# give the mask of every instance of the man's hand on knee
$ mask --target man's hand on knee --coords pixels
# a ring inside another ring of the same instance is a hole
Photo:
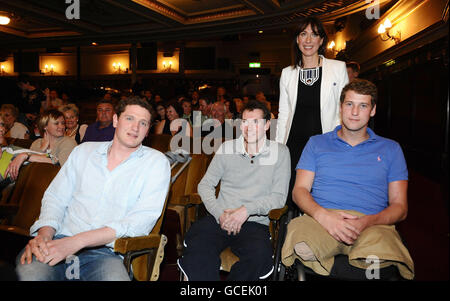
[[[330,211],[326,210],[317,216],[317,221],[326,229],[328,233],[332,236],[338,241],[351,245],[355,242],[361,232],[350,222],[359,218],[344,212],[336,211]]]
[[[65,260],[68,256],[73,255],[79,251],[82,247],[74,237],[66,237],[48,242],[47,244],[49,251],[48,255],[45,257],[44,262],[49,264],[51,266],[55,265],[63,260]]]
[[[223,227],[221,223],[221,225],[222,229],[226,230],[230,236],[230,234],[231,234],[235,235],[239,233],[243,224],[247,220],[249,216],[247,210],[244,206],[240,207],[235,209],[228,209],[224,210],[225,218],[224,216],[223,223]]]
[[[38,233],[37,236],[29,241],[25,248],[25,250],[20,259],[21,265],[26,263],[30,264],[32,261],[32,256],[35,255],[36,259],[41,262],[45,262],[45,258],[49,253],[48,247],[47,243],[52,240],[53,236],[55,232],[53,228],[45,226],[41,228]]]

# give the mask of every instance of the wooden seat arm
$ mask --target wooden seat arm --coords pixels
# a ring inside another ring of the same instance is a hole
[[[288,208],[288,206],[284,206],[283,208],[279,208],[270,210],[269,215],[269,219],[272,220],[278,220],[287,212]]]
[[[170,203],[172,205],[179,205],[183,206],[192,205],[198,205],[202,203],[202,201],[200,195],[197,193],[192,193],[194,194],[185,195],[181,197],[174,200],[171,200]]]
[[[159,247],[161,236],[158,234],[150,234],[146,236],[118,238],[115,242],[114,247],[114,251],[123,254],[127,254],[127,253],[146,249],[157,248]]]
[[[0,225],[0,231],[3,231],[20,235],[25,236],[30,236],[30,234],[29,229],[25,229],[14,226],[6,225]]]

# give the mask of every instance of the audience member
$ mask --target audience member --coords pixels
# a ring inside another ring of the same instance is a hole
[[[31,127],[36,120],[39,115],[41,111],[41,107],[46,100],[46,96],[42,91],[38,89],[36,83],[28,76],[24,75],[20,75],[18,85],[22,92],[22,98],[18,100],[17,106],[20,114],[23,114],[23,120],[19,118],[27,127]]]
[[[6,129],[4,121],[0,113],[0,147],[7,146],[8,144],[5,136],[6,132]],[[1,151],[0,153],[0,159],[1,157]]]
[[[260,102],[266,105],[269,111],[271,111],[271,103],[268,101],[267,100],[263,92],[262,91],[258,91],[255,95],[255,99]]]
[[[77,145],[74,139],[64,136],[65,132],[65,126],[64,115],[60,111],[52,109],[44,112],[38,120],[37,124],[42,138],[37,139],[31,144],[30,149],[32,152],[26,152],[18,154],[11,162],[6,169],[6,174],[9,174],[14,181],[17,178],[20,168],[25,161],[32,162],[42,162],[46,163],[64,165],[64,164],[75,146]]]
[[[112,103],[110,100],[102,99],[97,105],[97,121],[87,127],[82,143],[90,141],[109,141],[113,139],[115,130],[113,126],[113,122],[114,108]]]
[[[19,111],[14,105],[10,104],[2,104],[0,111],[0,115],[2,116],[4,125],[6,132],[4,133],[5,137],[8,137],[22,139],[30,139],[29,130],[26,126],[21,123],[17,122],[17,119],[19,115]]]
[[[181,105],[183,110],[183,113],[182,118],[186,119],[190,124],[192,126],[193,121],[192,106],[191,100],[187,98],[183,98],[181,101]]]
[[[66,136],[74,138],[78,145],[83,139],[87,129],[88,125],[86,124],[79,125],[78,120],[79,122],[79,111],[76,105],[72,104],[68,104],[60,107],[59,109],[64,115],[66,129],[65,130],[65,134]]]
[[[199,106],[199,101],[200,95],[198,91],[196,90],[194,90],[191,95],[191,100],[192,108],[193,110],[197,110]]]
[[[347,62],[346,65],[347,72],[349,79],[350,82],[359,77],[360,67],[360,66],[357,62],[351,61],[353,62]]]
[[[228,139],[233,139],[236,135],[234,129],[234,125],[232,120],[225,120],[226,107],[225,103],[221,102],[222,101],[218,101],[211,105],[211,119],[206,120],[202,125],[202,129],[201,134],[202,137],[209,136],[213,135],[213,138],[218,138],[220,137]]]
[[[234,119],[238,118],[238,115],[236,106],[234,101],[232,100],[225,100],[225,109],[226,107],[225,118],[228,119]]]
[[[174,135],[178,133],[187,136],[192,136],[192,129],[187,120],[181,118],[183,115],[183,110],[181,106],[175,98],[167,103],[165,107],[166,111],[166,119],[162,120],[157,125],[155,129],[155,134],[169,134]]]
[[[151,231],[162,212],[170,180],[170,167],[168,161],[162,153],[141,145],[150,127],[150,105],[139,97],[133,97],[125,101],[121,100],[113,120],[113,125],[116,129],[113,140],[109,142],[93,143],[83,143],[74,150],[66,163],[49,186],[42,200],[41,212],[39,218],[31,227],[30,234],[34,237],[17,257],[16,270],[20,280],[68,280],[68,279],[93,281],[108,280],[130,280],[121,256],[113,252],[114,241],[121,237],[131,237],[147,235]],[[65,260],[69,255],[76,255],[79,273],[73,275],[65,271],[75,263]]]
[[[228,247],[239,257],[239,261],[233,265],[229,274],[227,280],[258,280],[267,278],[273,270],[272,248],[268,226],[269,222],[268,214],[271,209],[280,208],[285,205],[290,173],[290,156],[286,146],[270,140],[266,139],[266,132],[270,126],[270,113],[262,103],[250,102],[243,110],[243,116],[241,125],[242,136],[235,140],[225,142],[221,145],[209,166],[205,175],[198,186],[198,192],[207,210],[210,214],[192,225],[185,237],[183,257],[178,260],[178,264],[184,275],[186,280],[192,281],[203,280],[219,280],[220,253]],[[216,188],[220,181],[220,191],[216,199]],[[223,105],[220,101],[213,106]]]
[[[41,111],[43,111],[51,109],[59,109],[59,107],[63,105],[63,100],[58,97],[58,92],[54,89],[45,88],[44,93],[46,96],[46,100],[41,107]]]
[[[225,101],[226,93],[226,89],[222,86],[221,86],[217,88],[217,97],[216,101],[224,102]]]
[[[205,123],[203,122],[205,121],[211,117],[211,109],[213,101],[211,96],[207,95],[202,95],[199,100],[199,110],[201,113],[201,124]]]
[[[236,98],[233,98],[233,102],[234,102],[236,107],[236,111],[238,114],[242,113],[242,111],[244,104],[242,99],[238,97],[234,97]]]

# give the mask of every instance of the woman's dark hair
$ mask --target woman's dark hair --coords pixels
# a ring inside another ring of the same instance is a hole
[[[298,25],[296,29],[295,34],[293,41],[293,48],[295,59],[295,66],[301,66],[302,62],[302,53],[299,48],[297,42],[297,38],[301,32],[302,32],[306,29],[309,24],[312,30],[315,34],[320,36],[323,40],[322,45],[319,47],[318,52],[319,54],[324,55],[325,53],[325,48],[328,43],[328,38],[325,30],[323,25],[321,21],[314,17],[307,17],[302,19]]]
[[[179,118],[182,118],[184,114],[184,111],[180,103],[175,99],[172,99],[166,103],[165,106],[166,110],[171,106],[173,107],[179,116]]]
[[[224,103],[229,102],[229,111],[234,115],[238,114],[237,113],[237,108],[236,104],[233,99],[228,99],[224,101],[226,102]]]

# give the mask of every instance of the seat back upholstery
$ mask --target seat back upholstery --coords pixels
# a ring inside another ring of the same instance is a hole
[[[164,153],[168,151],[170,147],[170,142],[172,138],[172,136],[167,134],[148,134],[148,135],[144,140],[142,145],[147,146],[160,151]]]
[[[200,154],[192,154],[191,157],[192,159],[186,171],[182,173],[172,187],[172,194],[170,198],[169,203],[176,202],[182,197],[190,194],[197,193],[197,187],[206,172],[207,167],[210,160],[210,155]]]
[[[8,145],[12,145],[20,147],[27,149],[29,149],[33,141],[34,140],[28,139],[24,139],[7,137],[6,138]]]
[[[157,221],[151,232],[149,236],[161,237],[161,228],[164,221],[165,215],[170,198],[174,195],[174,188],[176,191],[180,191],[183,189],[181,187],[186,184],[187,173],[190,166],[190,162],[189,164],[178,177],[175,182],[170,184],[163,209],[161,215]],[[158,256],[152,253],[135,257],[132,262],[133,271],[133,275],[136,280],[143,281],[150,279],[149,271],[148,267],[155,264],[151,257]],[[171,170],[171,178],[173,178],[180,169],[183,164],[178,164],[173,168]]]
[[[29,229],[34,222],[39,216],[42,198],[47,188],[60,169],[60,167],[56,165],[45,163],[39,163],[33,162],[26,166],[22,167],[14,190],[11,196],[10,203],[15,203],[19,205],[18,211],[12,221],[11,225],[24,229]]]

